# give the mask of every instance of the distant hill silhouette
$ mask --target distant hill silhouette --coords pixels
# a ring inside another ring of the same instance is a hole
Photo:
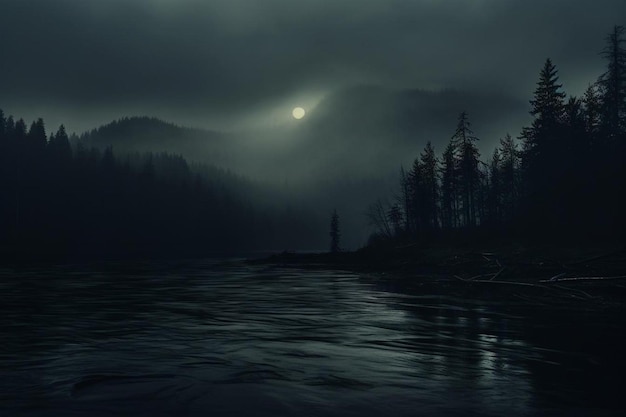
[[[480,146],[490,150],[507,132],[516,130],[526,118],[527,104],[504,96],[453,91],[398,90],[368,85],[361,85],[336,91],[326,97],[301,121],[269,129],[232,133],[182,127],[155,118],[134,117],[118,120],[82,135],[83,140],[96,147],[113,146],[116,152],[143,151],[178,153],[191,161],[204,162],[232,170],[248,176],[277,181],[324,180],[340,176],[361,177],[373,177],[395,172],[399,163],[407,165],[412,162],[406,155],[413,156],[429,140],[440,150],[452,135],[458,113],[470,108],[475,130],[482,141]]]
[[[224,139],[221,133],[209,130],[183,127],[152,117],[128,117],[115,121],[92,130],[81,135],[80,139],[88,145],[100,148],[113,147],[115,151],[124,153],[133,152],[165,152],[181,154],[190,159],[211,162],[220,162]]]

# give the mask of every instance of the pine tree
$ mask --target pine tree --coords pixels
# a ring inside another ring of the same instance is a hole
[[[574,97],[570,97],[564,108],[564,118],[563,122],[565,130],[564,133],[568,139],[568,143],[566,143],[562,150],[567,152],[561,152],[561,157],[569,158],[572,164],[577,165],[588,157],[590,149],[589,137],[587,133],[585,114],[583,108],[583,101]]]
[[[45,129],[45,125],[43,119],[39,118],[31,124],[30,128],[27,135],[28,144],[28,148],[30,152],[34,152],[41,153],[45,148],[47,144],[47,137]]]
[[[562,202],[558,195],[560,193],[565,167],[569,163],[560,155],[569,147],[567,135],[564,134],[563,123],[565,107],[564,103],[565,93],[561,91],[562,85],[558,83],[558,71],[548,58],[541,71],[534,97],[530,102],[532,107],[530,113],[534,118],[531,126],[523,129],[522,169],[524,178],[524,202],[527,206],[524,210],[527,216],[527,228],[533,227],[539,229],[543,227],[553,226],[559,218],[557,212]]]
[[[408,215],[413,228],[411,231],[414,236],[417,236],[421,234],[424,228],[423,219],[422,173],[422,167],[419,158],[416,158],[411,169],[407,175],[408,188],[409,194],[410,207]]]
[[[475,226],[477,220],[476,205],[477,191],[480,183],[479,160],[480,155],[475,143],[478,139],[470,128],[471,125],[468,118],[467,112],[462,112],[459,116],[456,131],[452,138],[453,142],[457,143],[459,151],[459,156],[458,166],[460,189],[460,199],[462,204],[463,220],[464,227]]]
[[[602,198],[604,207],[613,207],[613,215],[604,214],[604,228],[613,229],[621,227],[622,233],[626,232],[626,221],[623,214],[626,210],[626,200],[623,196],[626,185],[626,166],[623,160],[626,149],[626,50],[623,45],[626,41],[624,37],[624,26],[615,26],[612,31],[606,38],[606,45],[602,53],[607,63],[607,70],[598,79],[601,120],[596,159],[597,170],[599,179],[596,185],[600,192],[596,199]]]
[[[489,179],[488,208],[489,218],[492,224],[499,225],[502,219],[501,218],[502,207],[501,200],[503,196],[502,165],[502,159],[501,154],[498,148],[496,148],[493,153],[490,165],[489,166]]]
[[[13,116],[10,115],[6,118],[5,123],[4,130],[5,136],[5,140],[9,143],[13,142],[13,141],[15,137],[15,122]]]
[[[16,121],[14,126],[13,133],[13,137],[14,141],[18,143],[20,147],[21,146],[22,146],[27,135],[27,129],[25,121],[21,118],[20,119]]]
[[[519,172],[520,166],[519,155],[520,153],[516,143],[509,133],[504,138],[500,139],[499,153],[501,158],[500,167],[501,195],[501,212],[506,221],[510,221],[515,215],[517,205],[520,194],[520,183]]]
[[[2,144],[5,142],[6,134],[6,130],[5,128],[6,124],[6,120],[5,118],[4,113],[1,108],[0,111],[0,144]]]
[[[404,220],[404,230],[408,235],[413,229],[413,224],[411,216],[410,218],[411,202],[411,193],[409,179],[403,167],[402,166],[400,171],[401,183],[401,190],[400,204],[402,204],[402,209]]]
[[[439,198],[439,183],[438,176],[439,162],[436,156],[432,144],[429,140],[426,146],[420,156],[421,162],[421,174],[423,209],[424,223],[429,230],[436,230],[439,226],[438,204]]]
[[[585,129],[592,143],[594,143],[600,127],[600,117],[601,107],[597,84],[590,84],[585,92],[582,100],[585,124]]]
[[[620,26],[615,26],[612,32],[607,36],[606,40],[607,44],[602,54],[608,62],[608,67],[606,72],[600,76],[598,83],[601,90],[601,97],[603,121],[603,126],[605,133],[609,139],[615,138],[626,131],[626,49],[622,46],[626,41],[623,37],[624,33],[624,27]]]
[[[68,136],[65,129],[64,125],[61,125],[57,131],[56,135],[52,133],[49,140],[48,148],[54,159],[58,162],[66,162],[70,160],[72,156],[72,150],[70,145]]]
[[[530,112],[536,119],[536,123],[535,127],[539,129],[545,129],[553,126],[561,120],[563,113],[563,101],[566,96],[564,92],[560,91],[562,84],[558,84],[558,71],[550,59],[548,57],[540,73],[540,77],[534,94],[534,98],[530,101],[532,108]]]
[[[442,226],[445,230],[457,227],[457,175],[457,145],[452,141],[450,141],[444,151],[442,158],[442,165],[440,169],[441,173],[441,208]]]
[[[530,102],[532,107],[530,113],[534,118],[531,126],[523,129],[522,137],[524,141],[524,165],[531,175],[535,165],[540,165],[536,168],[541,169],[546,155],[554,151],[558,127],[563,118],[565,93],[561,91],[562,85],[558,83],[558,71],[550,59],[547,59],[540,73],[540,77],[533,98]]]
[[[330,232],[329,234],[331,239],[330,248],[330,253],[336,253],[340,252],[340,234],[339,217],[337,212],[335,208],[332,213],[330,227]]]
[[[489,194],[491,185],[490,180],[489,165],[479,160],[478,169],[478,185],[475,200],[475,209],[477,225],[482,225],[487,220],[489,208],[489,203],[490,199]]]

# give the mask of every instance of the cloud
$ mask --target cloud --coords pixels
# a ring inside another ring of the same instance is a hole
[[[559,67],[566,89],[577,94],[601,72],[603,64],[599,55],[605,34],[626,15],[626,3],[622,0],[599,0],[595,2],[487,0],[269,0],[261,1],[245,0],[1,0],[0,5],[0,106],[19,109],[37,108],[61,116],[64,108],[69,118],[94,120],[139,109],[171,120],[198,125],[228,125],[271,109],[288,99],[309,94],[315,95],[347,85],[367,82],[394,86],[432,89],[445,88],[488,90],[520,97],[531,94],[541,64],[549,55]],[[77,119],[74,125],[84,127]]]

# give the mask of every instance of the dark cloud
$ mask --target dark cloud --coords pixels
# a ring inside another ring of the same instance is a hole
[[[613,25],[625,23],[626,0],[571,1],[561,0],[343,0],[106,0],[0,0],[0,106],[28,117],[42,115],[53,122],[64,120],[77,130],[129,113],[151,114],[191,125],[228,127],[238,120],[261,119],[290,100],[316,96],[348,84],[375,83],[397,87],[432,89],[446,88],[488,90],[524,99],[531,94],[540,66],[548,55],[557,63],[567,91],[577,94],[602,71],[602,62],[597,53],[603,48],[603,38]]]

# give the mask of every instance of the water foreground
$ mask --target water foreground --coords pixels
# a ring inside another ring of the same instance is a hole
[[[207,261],[81,264],[0,270],[0,414],[10,416],[166,416],[247,415],[251,416],[438,415],[621,415],[625,408],[621,399],[626,369],[624,324],[620,312],[613,309],[593,311],[549,306],[539,309],[522,300],[475,297],[442,289],[425,278],[413,285],[376,274]]]

